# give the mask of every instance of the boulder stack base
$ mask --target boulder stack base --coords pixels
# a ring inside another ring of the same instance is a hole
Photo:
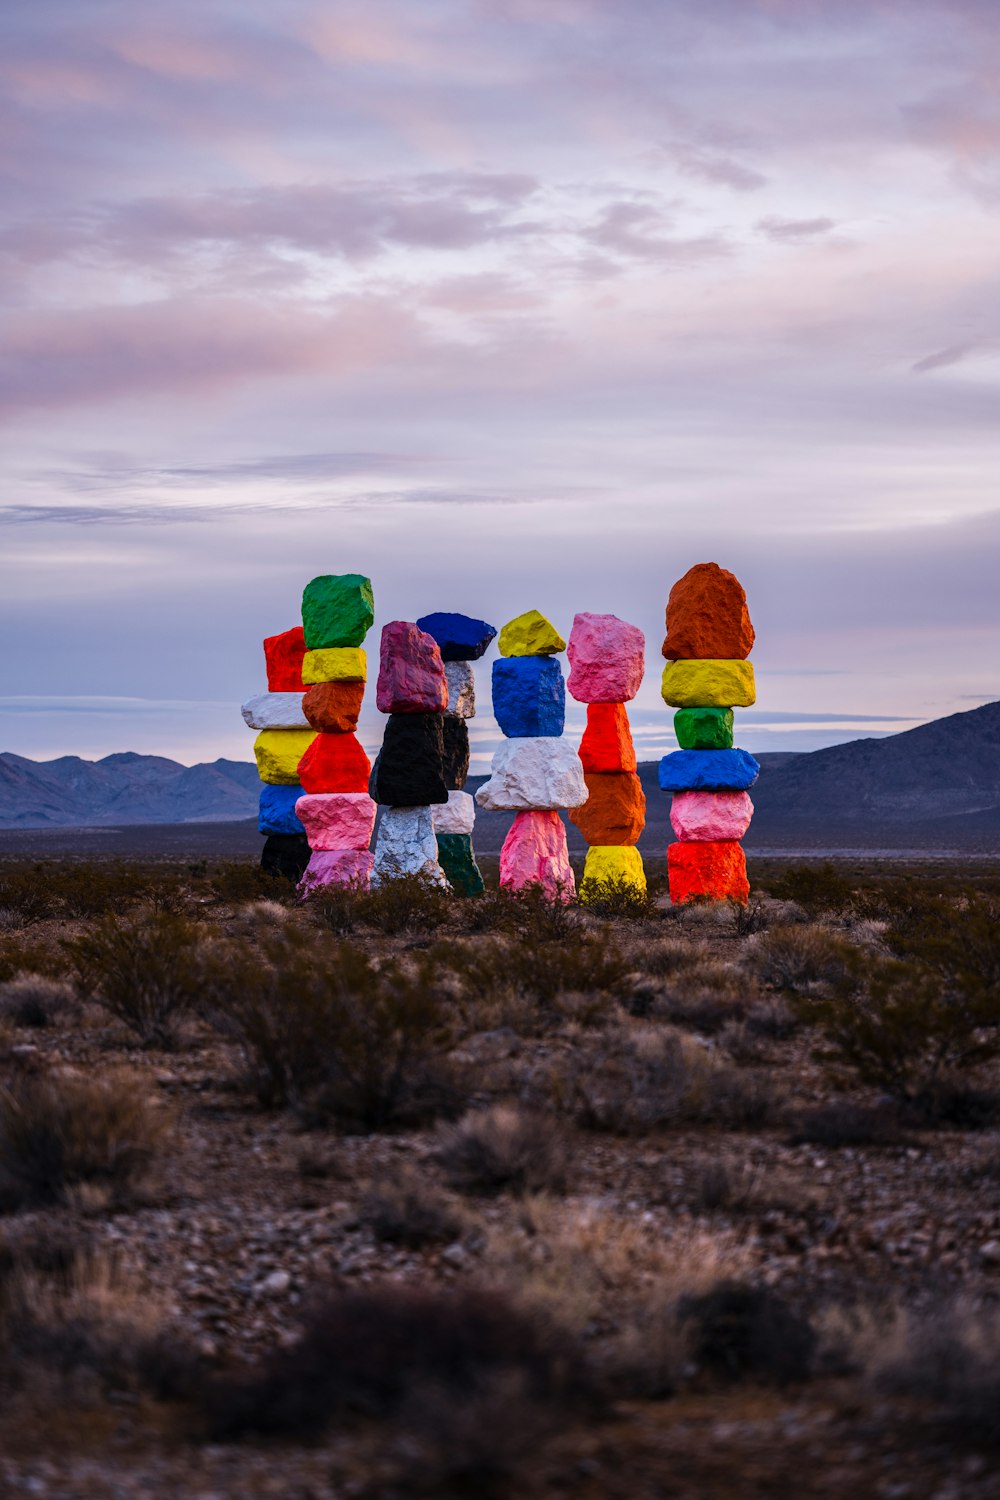
[[[753,705],[755,698],[754,670],[747,658],[755,640],[744,591],[734,575],[713,562],[693,566],[672,588],[667,605],[662,697],[677,710],[673,724],[680,749],[663,757],[659,769],[659,786],[672,793],[671,822],[677,841],[668,847],[669,890],[673,904],[703,899],[747,903],[749,893],[744,852],[739,841],[747,832],[754,808],[748,792],[760,772],[754,756],[733,746],[733,708]]]

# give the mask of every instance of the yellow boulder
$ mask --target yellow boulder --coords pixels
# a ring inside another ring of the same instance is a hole
[[[305,653],[302,670],[302,680],[304,685],[314,685],[326,682],[365,682],[367,678],[367,661],[365,649],[358,647],[335,647],[310,650]]]
[[[504,625],[499,635],[498,647],[502,657],[547,656],[565,651],[566,642],[551,623],[537,609],[526,612]]]
[[[588,851],[579,890],[579,899],[583,902],[594,899],[618,889],[628,889],[639,895],[646,894],[647,884],[642,858],[637,848],[630,846],[593,846]]]
[[[298,768],[299,762],[317,735],[310,729],[268,729],[260,732],[254,742],[254,752],[261,781],[273,785],[295,785],[299,782]]]
[[[755,686],[753,665],[748,661],[735,659],[680,659],[667,662],[662,679],[662,696],[667,704],[678,708],[699,707],[750,707],[755,701]]]

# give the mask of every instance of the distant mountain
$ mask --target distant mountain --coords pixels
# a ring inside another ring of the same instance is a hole
[[[761,754],[761,777],[751,793],[757,810],[746,841],[748,849],[812,848],[1000,850],[1000,705],[1000,701],[885,738],[857,740],[814,752]],[[17,829],[239,821],[256,816],[259,782],[254,764],[224,760],[187,767],[165,758],[122,752],[92,763],[72,756],[40,763],[12,754],[0,754],[0,828]],[[661,852],[672,838],[669,822],[670,798],[658,790],[655,762],[638,767],[647,798],[647,823],[639,846],[645,853]],[[510,814],[479,812],[475,845],[485,854],[498,852],[510,823]],[[568,830],[571,850],[582,852],[584,843],[571,824]],[[468,790],[474,791],[484,778],[469,778]]]
[[[782,765],[767,767],[751,794],[757,809],[747,843],[750,848],[799,842],[809,846],[952,848],[995,850],[1000,846],[1000,701],[883,738],[857,740],[793,757]]]
[[[93,763],[72,755],[41,763],[10,753],[0,753],[0,827],[12,828],[170,824],[247,819],[256,816],[259,784],[255,764],[223,760],[188,767],[166,758],[128,752],[113,754]]]

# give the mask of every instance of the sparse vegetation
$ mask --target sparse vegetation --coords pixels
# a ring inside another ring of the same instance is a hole
[[[187,919],[171,911],[148,911],[125,917],[111,916],[101,917],[85,935],[66,941],[64,947],[74,966],[79,990],[83,996],[96,999],[129,1027],[146,1046],[170,1046],[176,1041],[179,1022],[192,1010],[202,994],[204,973],[198,929]]]
[[[450,1187],[464,1193],[488,1195],[509,1191],[518,1194],[548,1190],[556,1192],[565,1189],[568,1167],[568,1150],[565,1132],[553,1117],[507,1104],[498,1104],[486,1110],[469,1113],[456,1124],[443,1130],[435,1156]]]

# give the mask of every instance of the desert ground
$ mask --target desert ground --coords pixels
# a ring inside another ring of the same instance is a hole
[[[40,863],[8,847],[0,880],[0,1494],[61,1497],[559,1497],[992,1497],[1000,1488],[1000,863],[751,860],[751,906],[670,908],[655,860],[648,902],[609,889],[590,907],[554,908],[497,892],[466,902],[404,880],[373,894],[330,893],[300,907],[291,886],[262,876],[248,857],[224,862],[184,849],[130,862],[61,852]]]

